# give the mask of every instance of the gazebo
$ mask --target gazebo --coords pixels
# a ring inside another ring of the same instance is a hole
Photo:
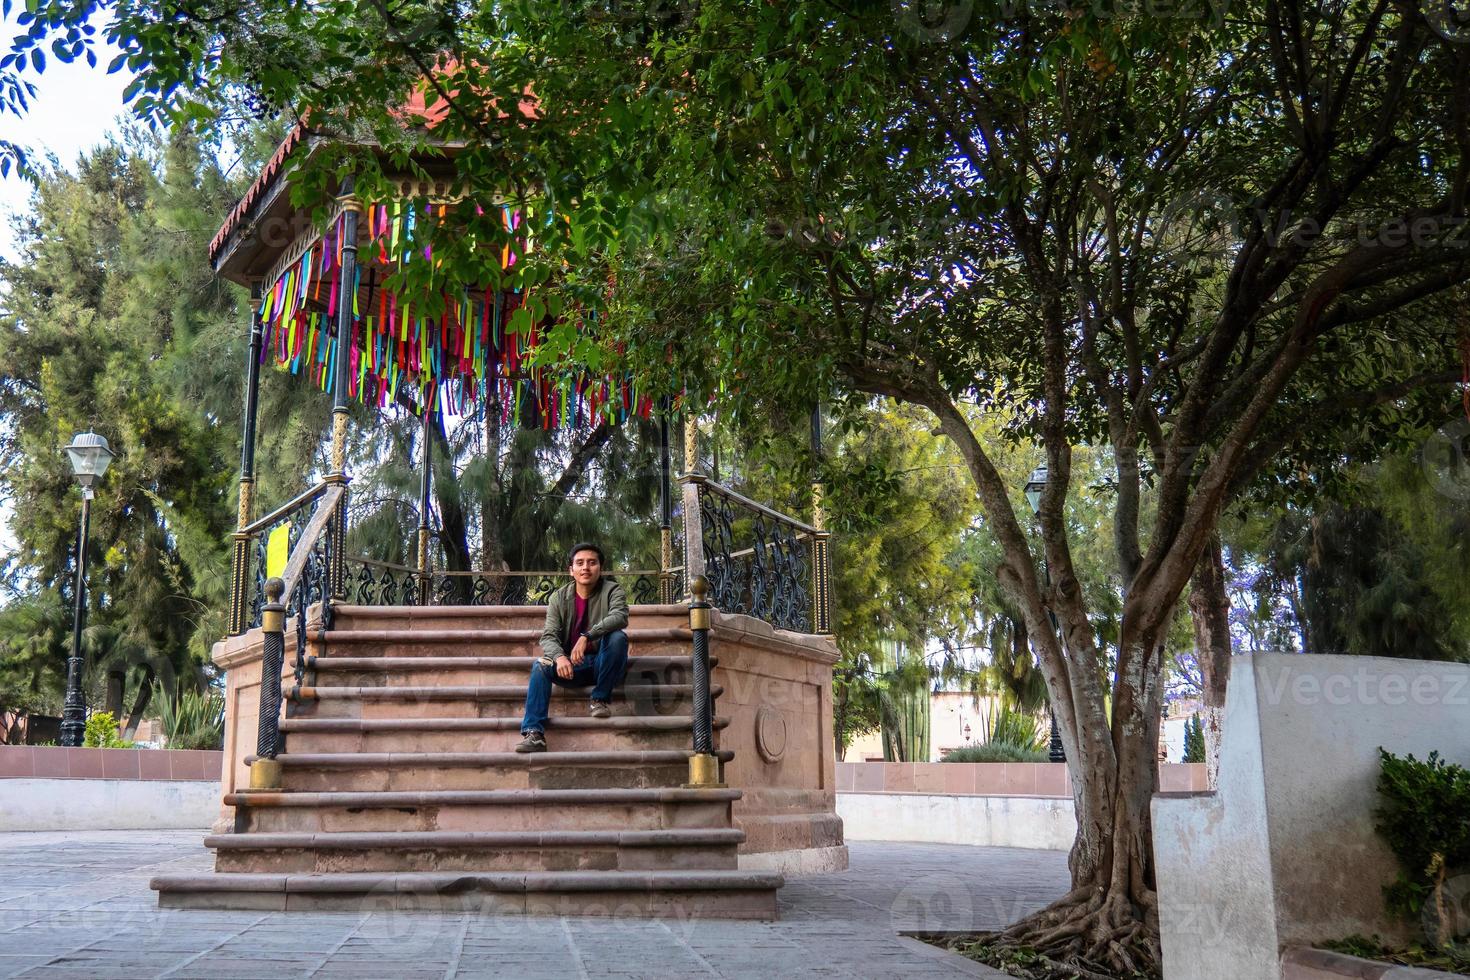
[[[238,528],[234,535],[229,634],[213,651],[227,678],[224,800],[215,836],[216,873],[155,878],[161,903],[186,907],[338,907],[370,892],[495,910],[773,917],[781,874],[846,867],[835,802],[828,541],[815,482],[812,519],[804,521],[749,499],[698,470],[698,417],[686,413],[677,509],[669,439],[681,393],[648,390],[633,376],[527,363],[556,321],[534,297],[495,285],[451,283],[431,302],[395,288],[406,265],[435,260],[417,231],[463,201],[445,196],[453,147],[438,146],[391,180],[392,200],[363,201],[348,177],[324,214],[291,203],[292,171],[333,144],[304,123],[292,130],[210,244],[216,274],[251,289]],[[355,402],[423,418],[473,415],[492,402],[521,425],[570,426],[638,417],[657,420],[660,458],[659,568],[612,570],[630,594],[633,657],[612,718],[585,718],[553,705],[550,752],[528,757],[509,752],[543,613],[537,604],[560,582],[560,569],[437,570],[431,560],[430,461],[421,458],[415,565],[375,561],[348,552],[348,420]],[[274,511],[255,516],[255,453],[260,384],[267,371],[285,374],[333,399],[329,468]],[[485,202],[505,233],[488,259],[507,270],[535,247],[532,222],[513,204]],[[812,448],[820,446],[819,415],[813,411]]]

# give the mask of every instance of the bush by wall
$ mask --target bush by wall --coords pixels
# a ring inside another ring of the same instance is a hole
[[[1401,863],[1398,878],[1384,890],[1389,911],[1422,924],[1429,942],[1438,948],[1454,941],[1455,923],[1460,920],[1454,897],[1446,894],[1446,883],[1470,869],[1470,770],[1444,761],[1433,751],[1425,761],[1416,760],[1412,754],[1402,759],[1380,748],[1381,768],[1378,790],[1382,802],[1375,812],[1376,828]]]
[[[1045,750],[1029,748],[1005,742],[992,742],[974,746],[967,746],[955,749],[943,756],[940,762],[971,763],[1044,763],[1048,761],[1048,754]]]
[[[119,734],[118,723],[111,712],[93,712],[87,720],[84,732],[83,747],[118,748],[132,748],[132,743],[122,740]]]

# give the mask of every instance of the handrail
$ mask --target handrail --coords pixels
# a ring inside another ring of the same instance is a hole
[[[339,484],[330,486],[322,500],[317,506],[305,529],[298,539],[295,548],[290,554],[285,568],[280,577],[284,584],[283,594],[288,601],[297,582],[304,569],[317,540],[335,513],[345,488]]]
[[[264,516],[241,528],[238,533],[252,536],[279,521],[319,496],[334,485],[324,481],[313,486]]]
[[[824,533],[819,529],[749,498],[727,487],[699,474],[684,474],[679,479],[681,484],[697,484],[702,485],[744,507],[763,514],[797,529],[808,535],[816,535]]]

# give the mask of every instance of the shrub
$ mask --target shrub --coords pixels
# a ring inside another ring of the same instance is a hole
[[[986,744],[1004,744],[1026,752],[1039,751],[1043,754],[1049,740],[1049,732],[1044,730],[1038,719],[1007,707],[1001,707],[993,717],[987,731]],[[1037,761],[1047,761],[1043,758]]]
[[[1021,763],[1048,762],[1048,756],[1045,750],[1021,747],[1004,742],[991,742],[985,744],[954,749],[942,757],[941,762],[980,763]]]
[[[170,698],[160,689],[155,696],[159,699],[167,749],[218,749],[222,746],[224,725],[224,698],[219,692],[208,690],[180,692],[176,698]]]
[[[118,723],[111,712],[94,712],[87,720],[84,731],[83,747],[118,748],[132,748],[131,743],[122,740],[119,736]]]
[[[1428,941],[1438,948],[1454,940],[1455,903],[1444,894],[1447,880],[1470,867],[1470,769],[1444,762],[1435,751],[1422,763],[1411,755],[1401,759],[1380,748],[1381,768],[1378,790],[1382,802],[1375,812],[1377,830],[1401,863],[1398,878],[1384,889],[1388,910],[1405,918],[1422,921]]]

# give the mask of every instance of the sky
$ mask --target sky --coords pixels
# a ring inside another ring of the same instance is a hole
[[[67,169],[74,169],[79,154],[103,142],[109,132],[118,132],[124,109],[121,96],[130,76],[125,70],[109,76],[104,69],[118,50],[110,47],[97,49],[98,67],[90,68],[84,60],[68,64],[49,58],[42,76],[28,75],[39,89],[27,116],[0,115],[0,135],[27,148],[39,159],[52,152]],[[0,180],[0,254],[9,260],[17,257],[10,216],[27,206],[31,186],[13,174]],[[9,20],[0,22],[0,44],[8,50],[8,40],[19,30]]]
[[[51,152],[67,169],[73,169],[80,154],[104,141],[109,132],[118,132],[124,109],[121,96],[129,78],[125,70],[109,76],[104,69],[116,53],[116,48],[98,48],[98,67],[90,68],[84,60],[69,64],[48,58],[44,74],[33,78],[38,90],[27,116],[0,115],[0,135],[27,148],[38,159]],[[13,174],[0,180],[0,256],[10,260],[18,258],[11,217],[28,206],[31,186]],[[15,540],[9,528],[11,509],[7,501],[0,499],[0,556],[15,549]],[[0,42],[5,50],[17,29],[10,20],[0,21]]]

